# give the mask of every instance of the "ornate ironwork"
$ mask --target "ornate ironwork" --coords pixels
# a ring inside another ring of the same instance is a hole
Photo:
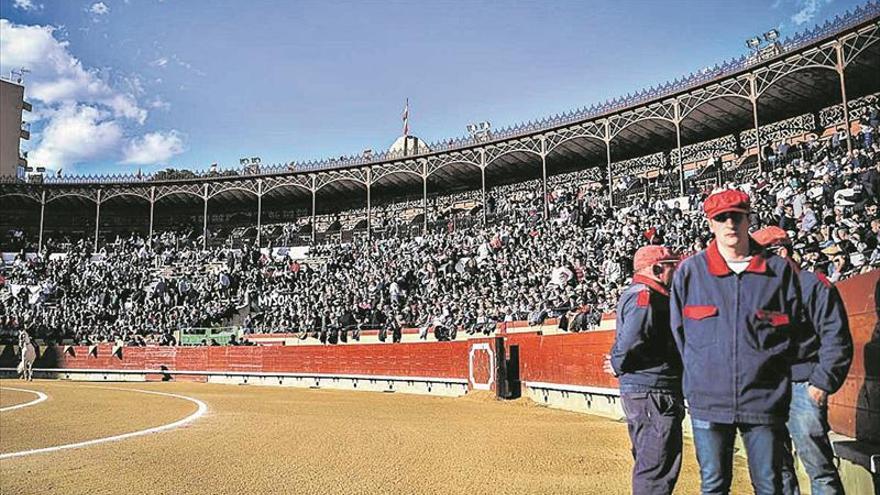
[[[685,146],[681,148],[682,162],[684,163],[708,159],[720,154],[732,153],[736,151],[736,139],[734,135],[729,135],[711,140]],[[676,148],[670,151],[670,159],[672,163],[678,163],[678,156],[679,152]]]
[[[869,46],[880,40],[880,28],[876,23],[858,32],[851,36],[844,37],[841,42],[843,55],[843,63],[844,67],[848,66],[859,54]]]
[[[873,105],[877,105],[880,100],[880,93],[875,93],[867,96],[848,101],[848,106],[851,119],[858,119],[865,115],[869,107]],[[844,120],[842,104],[838,104],[821,110],[818,114],[821,127],[826,128],[840,123]]]
[[[205,199],[204,188],[201,183],[185,183],[187,184],[164,185],[156,185],[154,201],[157,202],[163,198],[177,194],[184,194],[196,196]]]
[[[366,168],[360,168],[356,169],[347,169],[318,173],[315,177],[315,192],[334,182],[343,181],[349,181],[358,183],[366,187],[368,183],[368,173]]]
[[[292,187],[301,189],[311,193],[312,189],[312,183],[311,176],[303,174],[299,174],[295,175],[271,176],[263,179],[263,196],[275,189],[286,187]]]
[[[426,175],[431,176],[437,171],[447,166],[457,163],[472,165],[479,168],[481,165],[481,156],[478,150],[469,149],[456,152],[432,156],[427,158]]]
[[[813,68],[819,68],[836,71],[836,51],[833,45],[827,45],[806,51],[801,56],[788,58],[775,62],[765,67],[754,70],[757,97],[761,95],[769,88],[782,79],[798,71]]]
[[[420,178],[423,176],[422,164],[414,160],[409,160],[402,162],[395,162],[389,165],[374,167],[372,170],[371,183],[374,184],[384,177],[396,174],[405,174],[414,175]]]
[[[613,138],[619,134],[625,128],[638,122],[649,120],[661,120],[666,121],[674,125],[675,121],[675,109],[674,102],[670,101],[666,101],[645,107],[640,107],[622,114],[611,116],[608,121],[609,129],[609,138]]]
[[[526,138],[513,141],[506,141],[489,145],[485,149],[485,164],[488,166],[497,159],[507,154],[518,152],[524,152],[541,156],[541,140],[538,138]]]
[[[761,127],[761,143],[765,145],[777,141],[801,135],[815,130],[816,126],[813,114],[803,114],[785,120],[762,126]],[[741,145],[745,148],[755,147],[756,143],[754,129],[750,129],[740,133]]]
[[[725,80],[701,89],[683,95],[678,98],[680,105],[680,119],[683,120],[698,107],[712,100],[727,97],[736,97],[748,99],[750,92],[750,85],[748,77],[742,76],[737,78]]]
[[[665,164],[662,151],[653,154],[612,163],[612,169],[618,176],[622,174],[629,175],[640,175],[646,172],[656,170],[662,170]]]
[[[546,138],[546,153],[549,153],[559,146],[567,141],[580,138],[593,139],[600,141],[604,141],[605,135],[605,130],[604,125],[596,122],[588,122],[578,125],[564,128],[547,134]]]

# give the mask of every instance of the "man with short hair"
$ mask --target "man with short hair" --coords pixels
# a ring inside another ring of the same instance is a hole
[[[750,196],[738,190],[725,190],[708,196],[703,205],[714,239],[705,250],[683,261],[675,273],[670,296],[671,328],[684,365],[683,388],[692,420],[694,442],[700,469],[702,494],[729,494],[732,478],[734,442],[737,431],[741,434],[747,455],[752,485],[758,495],[779,494],[782,488],[781,470],[788,437],[786,426],[791,396],[790,367],[794,354],[802,308],[799,283],[792,267],[783,259],[766,253],[748,234],[748,216],[751,211]]]
[[[834,453],[828,437],[827,398],[841,387],[846,377],[852,360],[853,348],[846,312],[839,294],[824,275],[799,269],[792,259],[793,251],[791,241],[784,230],[770,226],[753,233],[753,239],[792,263],[800,281],[806,317],[810,332],[808,338],[800,343],[797,359],[792,368],[792,399],[788,426],[795,449],[811,481],[811,493],[817,495],[845,493],[834,461]],[[786,495],[795,495],[799,493],[796,476],[791,463],[787,462],[783,474]]]
[[[616,339],[606,362],[606,371],[619,377],[622,404],[626,414],[634,461],[632,476],[632,489],[634,494],[672,494],[681,468],[683,403],[681,391],[681,361],[669,327],[669,299],[668,290],[679,256],[660,244],[641,247],[635,254],[633,284],[622,294],[617,307]]]

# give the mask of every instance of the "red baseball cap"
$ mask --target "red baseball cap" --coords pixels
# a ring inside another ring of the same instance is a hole
[[[791,245],[791,241],[785,230],[777,226],[768,226],[753,232],[752,237],[755,241],[763,246],[767,247],[779,245],[786,246]]]
[[[704,201],[703,208],[707,218],[713,218],[721,213],[729,212],[750,213],[750,197],[745,193],[740,190],[729,189],[712,194]]]
[[[649,245],[640,248],[635,254],[633,263],[634,267],[634,271],[638,272],[643,269],[661,263],[678,263],[681,257],[664,246],[660,245]]]

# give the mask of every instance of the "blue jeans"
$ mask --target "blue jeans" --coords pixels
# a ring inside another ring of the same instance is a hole
[[[834,460],[834,453],[828,435],[830,429],[827,419],[827,405],[818,406],[808,394],[809,382],[793,382],[792,387],[792,397],[788,426],[796,452],[811,480],[811,491],[812,495],[843,494],[844,492]],[[784,491],[785,495],[799,495],[799,488],[791,457],[789,454],[783,471]]]
[[[663,495],[672,493],[680,472],[682,457],[682,422],[684,415],[684,406],[681,394],[657,391],[648,392],[621,392],[622,405],[626,414],[634,461],[632,476],[632,495]]]
[[[732,480],[732,471],[735,439],[737,430],[741,434],[747,455],[752,486],[756,495],[777,495],[782,493],[782,477],[781,473],[788,434],[784,425],[734,424],[722,424],[692,419],[694,442],[701,475],[701,494],[729,494]]]

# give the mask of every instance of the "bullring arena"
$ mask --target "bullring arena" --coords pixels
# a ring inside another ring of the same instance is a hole
[[[848,494],[866,495],[880,488],[880,153],[880,2],[867,2],[851,12],[782,40],[776,30],[747,55],[612,101],[496,130],[487,122],[467,127],[470,135],[427,143],[409,134],[409,101],[405,109],[403,133],[388,150],[307,162],[264,163],[252,156],[232,170],[159,170],[145,174],[85,176],[44,173],[17,155],[16,173],[0,177],[0,494],[237,494],[241,493],[362,494],[621,494],[630,493],[633,461],[618,381],[603,366],[615,338],[616,304],[634,276],[633,256],[640,245],[662,243],[691,255],[711,241],[701,209],[710,192],[735,187],[751,193],[751,227],[777,225],[790,231],[804,270],[822,272],[841,295],[855,351],[844,383],[827,400],[836,467]],[[700,475],[686,417],[682,472],[675,493],[699,493]],[[752,492],[744,449],[737,443],[732,494]],[[21,72],[18,81],[0,81],[19,116],[28,110]],[[33,365],[34,381],[16,380],[21,362]],[[13,123],[15,142],[30,135],[19,118]],[[808,475],[795,463],[802,493],[810,493]],[[28,339],[33,339],[36,360],[28,363]]]
[[[166,431],[73,449],[0,459],[3,474],[0,489],[4,494],[49,493],[108,493],[177,494],[300,493],[304,494],[369,493],[550,493],[627,494],[630,457],[625,423],[541,407],[527,401],[501,402],[480,393],[459,398],[289,388],[186,383],[102,384],[34,381],[25,388],[46,393],[49,400],[27,408],[2,412],[0,456],[82,442],[128,433],[189,419],[185,424]],[[680,481],[680,493],[692,493],[699,489],[692,449],[685,450],[690,457]],[[7,391],[7,387],[23,387],[18,382],[2,380],[3,408],[15,401],[31,401],[32,394]],[[739,489],[747,487],[744,463],[738,460]],[[197,399],[207,406],[202,416],[198,405],[183,397]],[[148,395],[143,391],[174,394],[180,397]]]

